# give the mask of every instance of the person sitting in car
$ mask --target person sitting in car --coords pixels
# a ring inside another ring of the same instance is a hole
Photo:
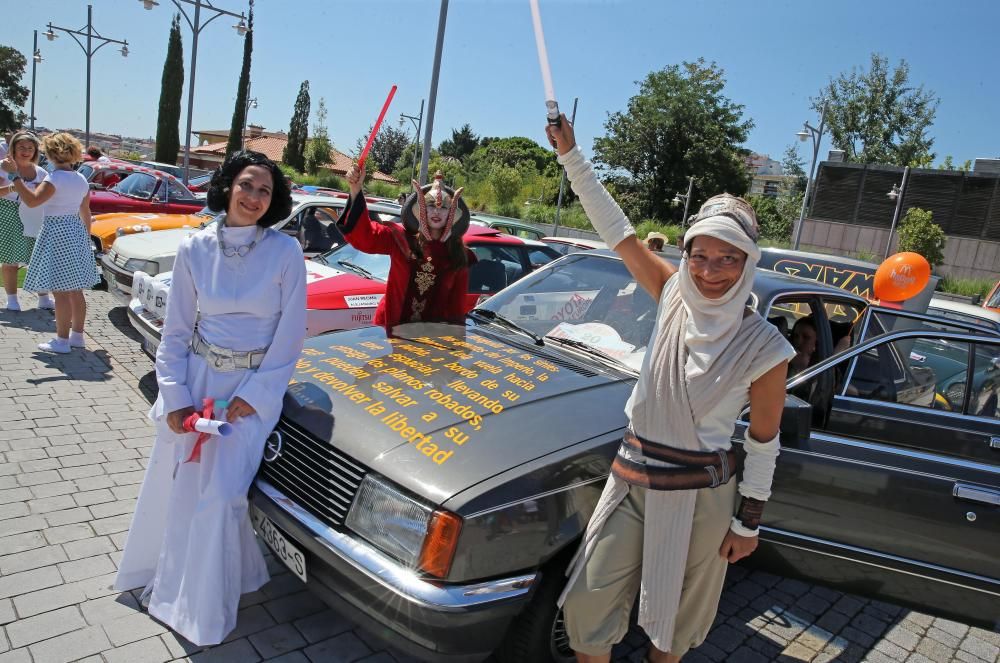
[[[799,373],[817,362],[818,336],[815,320],[812,316],[807,316],[798,319],[793,325],[791,333],[791,342],[797,354],[789,361],[789,375]]]

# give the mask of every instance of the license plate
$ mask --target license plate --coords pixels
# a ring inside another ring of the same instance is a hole
[[[107,270],[105,270],[105,279],[108,284],[108,291],[114,291],[117,287],[117,280],[115,276]]]
[[[285,537],[263,513],[255,507],[251,507],[251,514],[253,525],[258,534],[265,542],[277,558],[287,566],[289,570],[305,583],[307,579],[304,554]]]

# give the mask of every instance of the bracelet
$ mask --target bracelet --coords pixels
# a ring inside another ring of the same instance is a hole
[[[765,503],[765,501],[743,496],[741,499],[740,505],[735,518],[748,530],[755,530],[759,527]]]

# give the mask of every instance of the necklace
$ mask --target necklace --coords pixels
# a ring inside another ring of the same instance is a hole
[[[216,224],[216,233],[220,249],[225,257],[246,257],[260,241],[263,235],[263,228],[258,225],[254,240],[248,244],[237,246],[227,246],[223,240],[222,231],[225,221],[224,216],[219,218]]]

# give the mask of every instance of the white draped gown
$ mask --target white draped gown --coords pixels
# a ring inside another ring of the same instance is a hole
[[[213,226],[183,240],[174,267],[162,337],[156,360],[159,395],[149,414],[156,424],[156,437],[115,583],[120,590],[152,586],[148,612],[194,644],[204,646],[220,643],[235,626],[239,597],[262,586],[270,578],[248,517],[247,491],[261,460],[265,440],[280,415],[283,396],[305,337],[305,268],[301,249],[294,239],[272,230],[265,231],[262,239],[244,258],[223,256]],[[231,436],[210,438],[202,447],[200,462],[185,462],[196,440],[197,434],[176,435],[167,427],[166,414],[193,404],[199,410],[205,397],[229,400],[239,396],[256,410],[256,414],[236,420]],[[269,347],[258,369],[220,372],[189,349],[196,322],[201,335],[209,343],[239,352]],[[223,228],[226,246],[246,245],[253,241],[257,226]]]

